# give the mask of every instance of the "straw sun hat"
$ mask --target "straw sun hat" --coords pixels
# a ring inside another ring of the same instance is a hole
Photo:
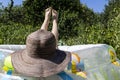
[[[19,73],[27,76],[40,77],[46,77],[60,72],[63,71],[70,60],[70,56],[71,56],[69,52],[67,52],[56,49],[56,41],[54,36],[51,32],[43,30],[38,30],[34,32],[29,35],[28,36],[26,42],[26,48],[23,50],[17,51],[13,53],[12,52],[11,58],[13,66],[15,70],[15,71]]]

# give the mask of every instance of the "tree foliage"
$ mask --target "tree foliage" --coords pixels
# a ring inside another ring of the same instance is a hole
[[[108,6],[107,4],[105,7],[105,9],[103,14],[101,15],[103,15],[102,19],[103,17],[102,21],[105,25],[106,23],[105,27],[106,26],[108,25],[106,24],[108,20],[109,21],[111,19],[112,19],[119,15],[120,11],[120,0],[109,0]]]
[[[81,44],[91,44],[104,43],[112,46],[116,49],[117,53],[117,56],[120,58],[120,33],[120,8],[120,0],[109,0],[108,6],[107,4],[105,7],[105,8],[104,12],[100,13],[96,13],[94,12],[85,5],[84,5],[79,1],[81,0],[25,0],[22,5],[18,6],[13,6],[12,5],[12,1],[14,0],[11,0],[11,5],[9,5],[7,7],[3,7],[1,3],[0,12],[0,44],[25,44],[25,40],[28,34],[40,28],[44,19],[44,15],[45,11],[46,8],[51,7],[58,11],[59,15],[59,20],[58,22],[60,43],[68,45]],[[51,21],[50,24],[49,30],[51,29],[52,23]]]
[[[44,17],[44,10],[49,7],[51,7],[58,11],[59,13],[59,28],[60,26],[59,31],[61,35],[60,34],[60,38],[68,39],[66,38],[70,37],[79,35],[78,34],[78,30],[77,27],[79,27],[79,25],[82,21],[83,22],[89,25],[92,25],[95,19],[96,15],[93,11],[88,8],[87,7],[87,6],[81,4],[79,0],[40,0],[42,1],[38,0],[26,0],[23,5],[26,10],[27,14],[28,15],[26,15],[28,19],[32,23],[33,27],[37,25],[41,25],[43,21]],[[65,36],[62,35],[64,34]],[[72,31],[72,35],[71,33]]]

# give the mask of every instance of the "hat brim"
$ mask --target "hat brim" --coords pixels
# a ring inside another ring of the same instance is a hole
[[[19,73],[27,76],[38,77],[46,77],[51,75],[56,74],[64,70],[68,63],[69,63],[71,56],[72,55],[68,52],[65,52],[60,50],[56,50],[55,55],[50,59],[34,58],[31,57],[27,55],[27,53],[26,49],[18,51],[17,51],[13,53],[12,53],[11,57],[13,66],[15,70],[15,71]]]

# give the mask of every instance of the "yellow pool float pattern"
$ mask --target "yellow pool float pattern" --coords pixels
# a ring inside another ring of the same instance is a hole
[[[85,78],[87,77],[86,72],[84,70],[84,63],[82,63],[79,55],[75,53],[70,53],[72,54],[71,59],[71,61],[68,66],[69,67],[68,72],[70,72],[77,75],[78,76]]]
[[[108,49],[109,55],[110,55],[111,63],[112,63],[117,66],[120,66],[120,64],[117,60],[116,54],[113,47],[111,45]]]
[[[4,63],[3,70],[4,70],[6,74],[11,75],[12,75],[12,74],[14,70],[13,65],[12,67],[11,56],[7,56],[4,61]]]

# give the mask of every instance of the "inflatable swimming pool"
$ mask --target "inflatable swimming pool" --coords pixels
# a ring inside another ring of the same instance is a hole
[[[119,60],[116,56],[115,50],[111,46],[104,44],[90,44],[86,45],[81,45],[65,46],[59,46],[58,48],[61,50],[69,51],[78,56],[77,60],[74,62],[78,64],[77,67],[78,69],[79,67],[80,71],[73,72],[74,68],[73,66],[72,69],[68,70],[69,65],[67,66],[65,70],[66,74],[67,74],[73,78],[70,80],[120,80],[120,67]],[[26,76],[19,74],[7,75],[9,74],[4,73],[2,67],[3,69],[3,58],[7,56],[9,54],[13,52],[18,50],[23,49],[27,46],[23,45],[0,45],[0,80],[38,80],[40,79]],[[55,76],[51,76],[46,79],[43,78],[43,80],[53,80],[54,77],[54,80],[58,80],[58,77],[61,80],[67,80],[69,79],[60,78],[60,75],[53,75]],[[79,58],[80,60],[80,65],[79,62]],[[72,55],[75,56],[71,58],[73,58],[76,56]],[[77,62],[78,59],[78,63]],[[73,62],[72,64],[74,64]]]

